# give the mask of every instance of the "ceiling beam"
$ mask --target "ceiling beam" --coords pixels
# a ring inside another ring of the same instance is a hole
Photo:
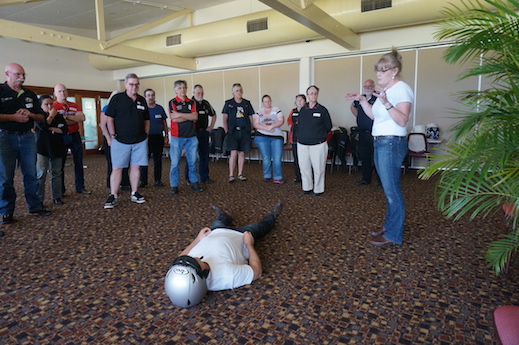
[[[285,15],[330,40],[349,50],[360,50],[360,37],[350,29],[346,27],[317,6],[313,4],[311,0],[303,0],[299,1],[295,0],[258,0],[273,9]]]
[[[104,10],[104,1],[102,0],[95,0],[95,5],[97,33],[97,39],[101,41],[105,41],[106,39],[105,19]]]
[[[155,64],[191,70],[196,70],[196,64],[194,59],[182,58],[177,56],[150,51],[122,45],[118,45],[104,49],[100,46],[104,43],[98,40],[48,29],[38,27],[6,20],[0,18],[0,36],[9,37],[31,42],[39,43],[82,51],[97,54],[122,58],[130,60],[141,61],[146,63]]]
[[[107,41],[102,44],[103,48],[107,48],[115,45],[144,32],[177,18],[184,15],[188,15],[192,14],[193,10],[189,9],[183,9],[185,10],[178,11],[171,14],[149,23],[145,24],[134,29],[126,32],[114,38]],[[103,0],[96,0],[101,1]]]
[[[0,6],[16,5],[21,4],[26,4],[26,3],[42,1],[43,0],[3,0],[1,1],[0,2]]]

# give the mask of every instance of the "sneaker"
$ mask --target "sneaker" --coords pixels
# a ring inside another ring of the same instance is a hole
[[[162,187],[165,185],[160,181],[155,181],[154,184],[155,187]]]
[[[116,196],[112,194],[110,194],[104,206],[105,209],[111,209],[118,205],[118,201]]]
[[[144,197],[140,193],[136,192],[131,195],[131,201],[140,204],[145,202],[146,201]]]
[[[2,224],[11,224],[13,221],[13,215],[11,214],[6,214],[2,216]]]
[[[171,187],[170,190],[170,194],[177,194],[179,191],[178,187]]]
[[[29,212],[30,215],[41,216],[47,216],[51,215],[51,211],[43,209],[40,210],[31,212]]]
[[[277,217],[281,214],[283,208],[283,204],[282,201],[278,201],[273,207],[271,210],[271,214]]]
[[[209,184],[213,184],[215,181],[209,178],[207,180],[203,181],[202,182],[202,183]]]
[[[285,182],[285,180],[283,179],[279,179],[281,180],[274,180],[273,183],[278,184],[284,184]]]
[[[270,178],[264,178],[264,182],[268,183],[272,182],[272,179]]]

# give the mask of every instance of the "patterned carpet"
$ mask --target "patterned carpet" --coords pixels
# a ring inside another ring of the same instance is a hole
[[[434,181],[420,181],[413,170],[403,176],[407,213],[403,246],[377,248],[367,243],[367,233],[381,224],[385,210],[384,194],[376,185],[356,186],[361,174],[342,171],[327,172],[325,194],[320,197],[300,194],[300,186],[290,182],[283,185],[263,182],[258,162],[246,163],[245,174],[250,181],[228,184],[226,159],[213,163],[211,177],[218,181],[201,193],[192,192],[182,183],[179,195],[169,195],[169,187],[141,189],[148,201],[140,205],[129,202],[129,192],[122,192],[120,205],[112,210],[102,209],[107,196],[104,156],[96,155],[85,158],[87,186],[93,193],[89,195],[73,194],[73,169],[68,165],[66,172],[68,190],[63,207],[46,202],[53,215],[43,218],[28,215],[20,185],[21,174],[17,172],[18,200],[14,224],[2,227],[6,234],[0,241],[0,344],[494,344],[496,339],[492,313],[497,306],[519,303],[519,270],[516,264],[507,276],[497,277],[485,266],[485,248],[504,228],[502,214],[483,220],[453,222],[442,217],[435,208],[432,194]],[[237,224],[259,220],[279,198],[285,201],[285,208],[274,230],[256,245],[265,270],[263,276],[251,285],[228,291],[210,292],[200,304],[190,309],[180,309],[170,303],[163,289],[163,279],[171,262],[213,218],[209,205],[217,204],[234,216]],[[284,163],[285,180],[292,181],[293,175],[291,163]],[[169,162],[165,160],[163,183],[168,181]]]

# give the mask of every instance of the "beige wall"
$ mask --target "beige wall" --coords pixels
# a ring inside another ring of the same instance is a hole
[[[240,83],[244,91],[243,97],[249,100],[256,111],[261,107],[261,98],[265,93],[271,96],[274,105],[280,107],[286,116],[292,108],[295,96],[298,92],[299,78],[299,63],[283,63],[263,66],[227,70],[223,71],[201,73],[144,79],[141,80],[141,93],[147,88],[152,88],[156,91],[157,102],[166,108],[167,104],[175,95],[173,87],[174,81],[180,79],[186,80],[188,84],[188,96],[192,96],[192,89],[195,84],[201,84],[204,88],[205,98],[211,103],[218,116],[216,126],[222,126],[221,113],[225,100],[232,98],[231,88],[234,83]]]
[[[204,86],[206,100],[210,101],[218,115],[217,126],[222,126],[220,113],[225,100],[232,97],[231,90],[232,83],[240,82],[244,90],[244,98],[250,100],[255,110],[261,108],[261,97],[265,94],[270,94],[274,105],[280,107],[286,117],[294,104],[294,96],[299,92],[300,64],[295,62],[290,63],[275,63],[253,67],[239,68],[210,72],[204,72],[145,79],[141,80],[141,91],[150,86],[156,90],[158,102],[164,105],[174,96],[173,82],[178,79],[185,79],[188,83],[189,95],[194,84],[200,83]],[[456,121],[449,109],[461,107],[452,96],[457,91],[477,88],[477,79],[473,78],[461,81],[456,81],[465,67],[458,65],[447,65],[443,59],[444,47],[425,48],[402,50],[403,65],[402,78],[415,92],[416,99],[408,126],[410,131],[415,124],[438,123],[444,138],[449,136],[447,131]],[[383,53],[364,54],[315,59],[312,66],[314,83],[320,88],[319,102],[329,109],[334,126],[349,128],[356,125],[356,121],[349,108],[350,102],[344,101],[344,95],[348,92],[361,91],[364,79],[376,79],[374,64]],[[283,129],[289,128],[285,123]]]

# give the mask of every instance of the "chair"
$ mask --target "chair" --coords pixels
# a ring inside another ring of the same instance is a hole
[[[508,305],[498,307],[494,311],[494,321],[500,344],[505,345],[515,345],[519,344],[519,306]]]
[[[408,152],[405,160],[404,167],[404,173],[411,165],[413,158],[425,158],[427,165],[429,158],[429,153],[427,140],[425,134],[421,133],[410,133],[408,136]]]

